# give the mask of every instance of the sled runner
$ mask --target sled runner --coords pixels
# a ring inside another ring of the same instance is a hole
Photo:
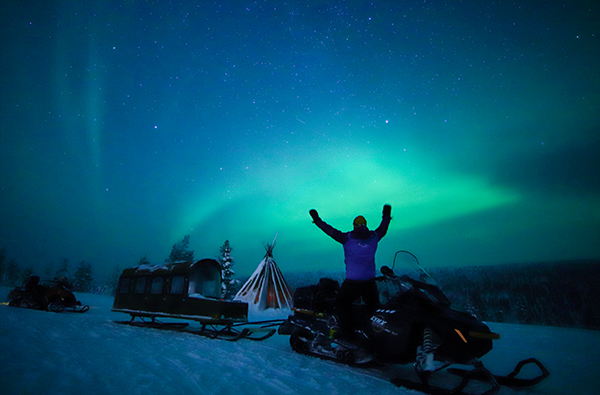
[[[550,375],[540,362],[532,358],[520,362],[512,373],[504,377],[495,376],[478,360],[492,349],[492,342],[500,337],[492,332],[486,325],[470,314],[452,308],[451,303],[429,275],[419,264],[415,256],[407,251],[397,251],[395,258],[401,252],[416,264],[416,269],[402,276],[396,275],[393,270],[385,266],[381,268],[382,276],[376,279],[380,297],[380,307],[370,312],[366,305],[356,302],[353,307],[355,327],[352,333],[340,337],[335,311],[335,300],[339,285],[336,281],[322,278],[319,284],[298,289],[294,295],[294,313],[279,327],[279,334],[290,335],[290,345],[294,351],[357,366],[401,364],[414,364],[417,381],[400,376],[391,380],[394,384],[436,395],[489,395],[497,393],[502,386],[519,387],[535,385]],[[459,383],[450,388],[444,388],[436,384],[438,373],[453,364],[472,366],[472,370],[458,369],[447,369],[451,376],[458,376]],[[537,377],[529,379],[516,378],[522,367],[529,364],[537,365],[542,373]]]
[[[137,322],[133,316],[130,321],[116,321],[116,323],[139,327],[152,328],[182,332],[209,337],[210,338],[231,341],[236,341],[242,339],[246,339],[258,341],[266,339],[274,335],[278,330],[273,327],[281,325],[282,320],[278,320],[254,322],[233,323],[225,324],[208,323],[202,324],[198,327],[192,327],[188,322],[163,322],[153,319],[149,321],[142,319]]]

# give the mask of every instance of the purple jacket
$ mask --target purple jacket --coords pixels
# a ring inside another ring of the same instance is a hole
[[[384,215],[380,225],[375,231],[371,231],[366,228],[358,228],[349,232],[342,232],[334,228],[319,218],[313,222],[328,235],[343,245],[344,249],[346,269],[346,279],[362,281],[372,279],[376,276],[375,255],[379,240],[384,237],[387,232],[391,218],[389,215]]]

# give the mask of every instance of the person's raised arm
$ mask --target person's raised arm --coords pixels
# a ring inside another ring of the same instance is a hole
[[[325,233],[332,238],[338,242],[342,244],[346,243],[348,239],[347,234],[340,231],[334,228],[325,222],[319,217],[318,212],[314,209],[310,209],[309,213],[315,224],[318,227]]]
[[[381,223],[377,229],[376,230],[377,235],[378,233],[379,239],[383,238],[386,234],[391,220],[391,206],[387,204],[383,206],[382,220]]]

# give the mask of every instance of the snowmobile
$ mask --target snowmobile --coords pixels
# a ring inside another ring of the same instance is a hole
[[[394,384],[435,395],[442,394],[467,395],[475,387],[478,395],[489,395],[497,393],[503,385],[513,387],[525,387],[537,384],[549,375],[548,371],[538,360],[531,358],[520,362],[508,377],[495,376],[485,368],[479,359],[492,350],[492,342],[500,336],[490,331],[489,327],[470,314],[452,308],[451,303],[435,282],[420,265],[417,258],[410,252],[402,250],[395,253],[393,268],[399,253],[413,262],[414,269],[400,276],[387,266],[381,268],[381,276],[376,278],[380,299],[380,306],[372,312],[365,304],[354,303],[353,310],[355,329],[351,336],[338,337],[339,330],[334,301],[340,285],[337,281],[324,278],[316,285],[298,288],[294,295],[294,313],[279,327],[279,334],[290,335],[290,345],[294,351],[355,366],[363,367],[414,364],[417,380],[399,377],[391,380]],[[438,385],[436,373],[454,364],[474,366],[471,370],[452,368],[445,370],[459,383],[448,389]],[[537,365],[542,373],[537,377],[528,379],[516,377],[524,366],[530,364]]]
[[[9,302],[9,306],[26,308],[57,312],[67,311],[80,312],[85,312],[89,310],[89,306],[82,306],[81,302],[77,300],[71,289],[70,284],[64,279],[56,279],[52,281],[50,285],[40,284],[38,276],[31,276],[28,281],[25,287],[17,287],[10,291],[8,296]]]

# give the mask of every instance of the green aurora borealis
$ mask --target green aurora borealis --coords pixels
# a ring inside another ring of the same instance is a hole
[[[325,221],[342,230],[350,230],[352,218],[362,213],[372,229],[379,224],[383,203],[392,204],[392,224],[377,253],[378,265],[390,264],[395,250],[406,249],[416,254],[425,266],[465,265],[600,258],[600,4],[595,1],[557,2],[327,1],[153,1],[47,1],[33,8],[19,1],[1,1],[0,156],[0,246],[23,267],[43,268],[67,257],[72,265],[84,260],[93,264],[99,280],[115,266],[134,266],[144,254],[153,263],[163,263],[173,244],[188,234],[197,258],[215,257],[226,238],[231,242],[238,275],[250,275],[264,254],[262,244],[278,236],[274,256],[282,270],[343,270],[342,248],[313,225],[307,211],[315,207]]]

